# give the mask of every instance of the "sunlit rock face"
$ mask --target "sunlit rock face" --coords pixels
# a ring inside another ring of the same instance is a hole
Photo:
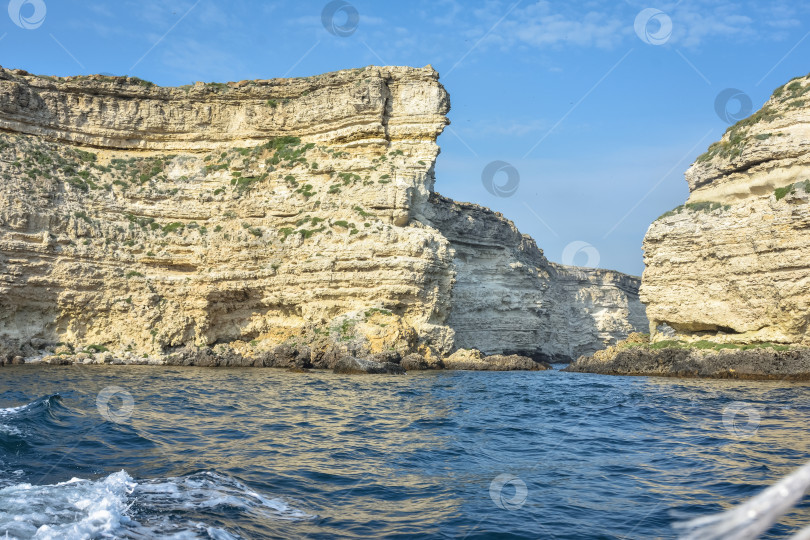
[[[462,203],[434,194],[418,217],[440,231],[452,248],[455,281],[451,296],[452,309],[446,323],[454,330],[456,343],[459,347],[479,349],[489,354],[517,353],[546,361],[567,361],[595,351],[626,337],[629,333],[646,327],[644,308],[638,299],[639,279],[613,271],[565,266],[549,262],[531,237],[521,234],[514,225],[500,214],[474,204]]]
[[[645,265],[641,292],[654,334],[664,323],[676,331],[676,337],[741,343],[770,342],[807,345],[810,341],[808,330],[810,295],[810,167],[810,108],[806,105],[810,92],[810,80],[803,76],[777,89],[761,110],[730,128],[719,142],[712,145],[685,173],[691,192],[687,204],[667,213],[650,226],[644,241]]]
[[[448,122],[449,99],[433,68],[369,67],[312,77],[161,88],[137,79],[96,76],[54,79],[0,68],[0,327],[0,340],[26,352],[57,345],[154,355],[167,354],[181,347],[236,343],[239,349],[284,343],[302,345],[301,336],[317,336],[319,327],[335,341],[361,338],[371,352],[421,353],[427,358],[439,358],[462,346],[491,354],[516,352],[538,358],[568,359],[603,347],[646,325],[636,279],[610,271],[575,269],[549,263],[534,243],[500,215],[475,205],[453,202],[434,193],[434,165],[439,149],[435,141]]]

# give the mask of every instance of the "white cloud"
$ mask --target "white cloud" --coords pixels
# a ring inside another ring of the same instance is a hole
[[[511,0],[488,0],[480,7],[465,12],[469,17],[460,16],[456,2],[450,0],[450,8],[456,17],[455,25],[461,35],[474,42],[486,35],[480,46],[483,49],[494,47],[507,51],[522,47],[544,50],[554,50],[564,47],[611,49],[621,46],[631,46],[639,43],[633,27],[636,14],[656,2],[638,1],[634,4],[603,0],[596,0],[582,4],[541,0],[517,7],[498,23],[514,4]],[[797,26],[798,11],[808,11],[803,5],[789,3],[784,0],[775,0],[764,5],[754,0],[739,2],[708,0],[686,0],[682,2],[661,5],[660,9],[669,15],[673,22],[673,34],[668,45],[689,48],[699,48],[714,40],[739,39],[773,41],[784,39],[786,31]]]

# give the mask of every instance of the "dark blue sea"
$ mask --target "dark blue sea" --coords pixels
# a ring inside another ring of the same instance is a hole
[[[557,372],[431,372],[394,376],[347,376],[262,369],[220,369],[110,366],[63,367],[17,366],[0,369],[0,538],[214,538],[675,538],[674,522],[722,510],[743,501],[810,459],[810,385],[802,383],[615,377]],[[806,500],[768,533],[771,538],[785,537],[810,523],[810,505]]]

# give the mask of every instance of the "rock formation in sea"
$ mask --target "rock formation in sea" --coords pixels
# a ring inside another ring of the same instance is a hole
[[[650,320],[650,343],[658,349],[681,348],[680,356],[691,356],[693,374],[724,376],[769,376],[810,379],[810,290],[810,138],[808,134],[810,77],[799,77],[777,89],[761,110],[730,127],[685,173],[691,194],[685,204],[665,213],[651,225],[644,240],[645,267],[640,294]],[[633,351],[637,361],[631,361],[624,344],[609,353],[581,361],[578,369],[622,372],[679,371],[666,361],[668,368],[652,365],[671,353]]]
[[[437,138],[448,123],[449,98],[433,68],[369,67],[309,77],[163,88],[136,78],[96,76],[58,78],[0,69],[0,360],[55,352],[48,360],[105,358],[206,365],[268,365],[359,369],[346,358],[370,358],[379,363],[420,367],[437,367],[457,349],[475,349],[496,357],[490,364],[512,369],[525,365],[514,354],[539,361],[568,360],[593,352],[648,326],[638,295],[639,279],[611,271],[566,267],[549,262],[531,238],[522,234],[504,216],[476,205],[451,201],[434,191]]]

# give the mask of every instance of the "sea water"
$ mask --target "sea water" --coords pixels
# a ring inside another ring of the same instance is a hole
[[[674,522],[723,510],[744,500],[810,459],[810,384],[604,376],[559,372],[428,372],[394,376],[341,376],[323,372],[299,373],[265,369],[217,369],[120,366],[15,366],[0,369],[0,538],[372,538],[674,538]],[[769,532],[769,538],[784,537],[810,523],[810,504],[805,501]]]

